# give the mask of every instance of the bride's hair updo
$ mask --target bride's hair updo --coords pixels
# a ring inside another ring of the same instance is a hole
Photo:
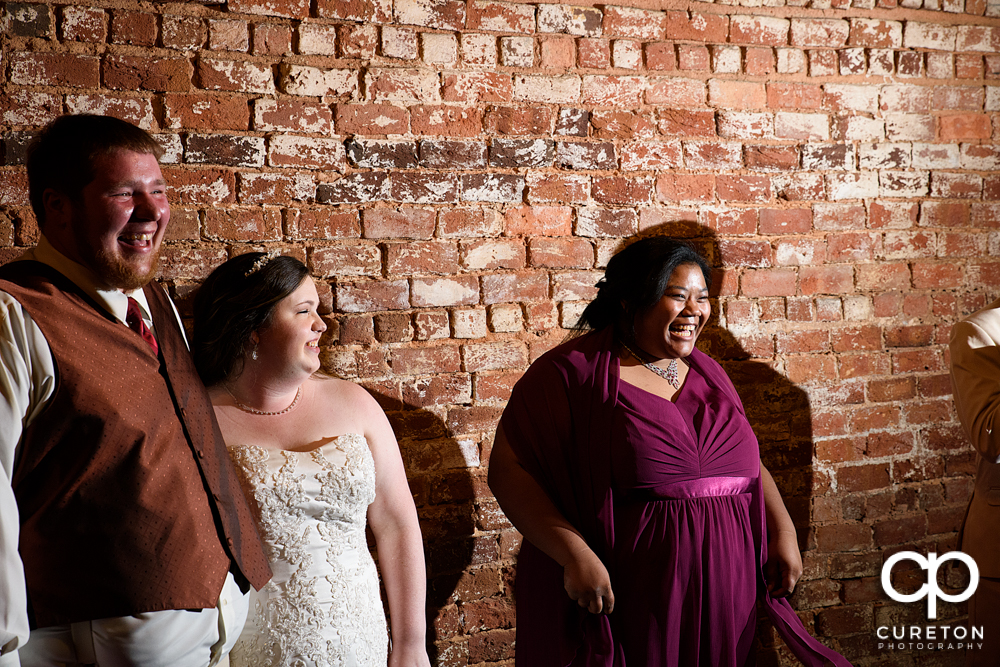
[[[578,331],[599,330],[612,325],[616,327],[616,335],[627,337],[632,330],[635,317],[655,305],[663,295],[671,276],[677,267],[686,264],[696,264],[702,271],[706,286],[711,286],[711,269],[706,260],[688,243],[667,237],[658,236],[640,239],[617,253],[609,261],[603,279],[598,282],[598,295],[584,310],[574,328]]]
[[[244,360],[251,348],[251,333],[267,326],[278,303],[297,289],[309,275],[308,269],[298,260],[292,257],[253,252],[237,256],[216,268],[200,287],[194,302],[194,330],[191,348],[193,358],[200,376],[206,386],[212,386],[242,373]]]

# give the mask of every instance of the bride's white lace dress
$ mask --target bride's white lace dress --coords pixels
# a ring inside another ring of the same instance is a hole
[[[337,437],[310,452],[289,452],[250,446],[236,446],[229,450],[256,516],[275,577],[258,593],[253,592],[246,626],[230,657],[231,667],[331,667],[335,666],[386,667],[388,638],[376,567],[367,548],[365,532],[367,507],[375,498],[375,467],[367,442],[362,435],[352,434]]]

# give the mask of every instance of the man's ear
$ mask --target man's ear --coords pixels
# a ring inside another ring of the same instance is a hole
[[[48,230],[59,231],[68,227],[72,218],[73,207],[69,197],[55,189],[51,188],[47,188],[42,195],[42,202],[45,213],[45,220],[44,225]]]

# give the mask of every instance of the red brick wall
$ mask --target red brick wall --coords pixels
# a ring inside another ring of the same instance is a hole
[[[59,113],[88,111],[123,116],[159,134],[175,210],[161,274],[182,304],[209,270],[234,252],[280,247],[308,261],[331,311],[324,358],[331,369],[366,386],[380,398],[398,434],[426,536],[434,646],[438,665],[460,665],[509,660],[514,622],[509,585],[518,542],[483,481],[494,426],[512,384],[530,361],[559,341],[588,298],[607,258],[625,237],[652,229],[693,238],[717,266],[717,326],[706,332],[703,347],[726,365],[744,397],[770,466],[799,525],[807,572],[793,600],[809,628],[860,664],[914,664],[922,655],[876,650],[875,626],[921,619],[923,606],[891,604],[877,584],[882,561],[896,549],[951,551],[970,490],[974,459],[953,416],[946,344],[952,322],[1000,295],[1000,146],[1000,4],[985,0],[788,0],[714,3],[642,0],[595,6],[452,0],[233,0],[226,5],[95,0],[88,3],[5,3],[0,55],[0,260],[14,256],[38,238],[27,203],[23,150],[32,132]],[[957,653],[925,656],[936,664],[959,664]],[[781,647],[762,662],[787,662]]]

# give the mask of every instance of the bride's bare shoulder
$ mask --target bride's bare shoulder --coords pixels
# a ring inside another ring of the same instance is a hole
[[[368,410],[377,405],[373,397],[361,386],[353,382],[337,378],[317,376],[309,380],[312,384],[319,399],[324,402],[334,402],[339,409],[348,408],[358,410]]]

